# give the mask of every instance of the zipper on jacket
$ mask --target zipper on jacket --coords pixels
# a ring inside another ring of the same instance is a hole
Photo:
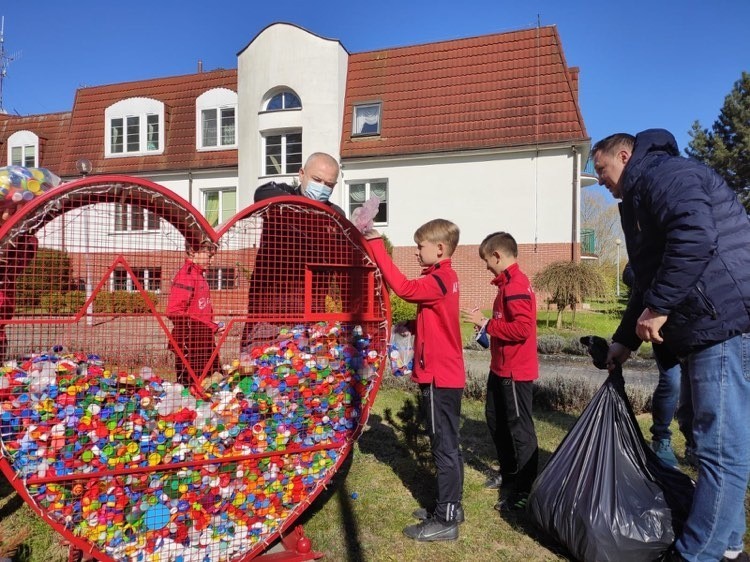
[[[696,284],[696,289],[698,293],[703,301],[705,306],[709,309],[710,315],[713,320],[718,320],[718,314],[715,308],[712,303],[704,293],[700,286]]]

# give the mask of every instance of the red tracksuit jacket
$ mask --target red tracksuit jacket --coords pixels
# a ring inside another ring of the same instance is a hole
[[[408,280],[395,265],[386,251],[382,238],[369,241],[372,252],[386,282],[394,293],[408,302],[417,303],[417,313],[414,348],[414,362],[412,380],[418,383],[431,383],[440,388],[465,388],[465,373],[459,315],[459,287],[457,273],[451,268],[451,259],[446,259],[425,269],[419,279]]]
[[[206,324],[215,332],[218,327],[213,321],[213,311],[209,286],[203,275],[204,270],[187,258],[184,265],[178,272],[172,282],[166,313],[167,317],[173,320],[180,317],[186,317]]]
[[[517,381],[532,381],[537,379],[539,370],[537,351],[536,298],[528,278],[515,262],[491,282],[498,287],[498,293],[493,305],[493,318],[488,322],[486,330],[491,339],[491,371],[501,377],[509,377]]]

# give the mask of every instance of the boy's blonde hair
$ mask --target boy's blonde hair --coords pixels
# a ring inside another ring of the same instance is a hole
[[[433,243],[444,243],[447,256],[450,257],[456,249],[459,241],[460,231],[458,226],[450,221],[443,219],[434,219],[424,224],[415,231],[414,240],[417,244],[426,241]]]
[[[517,243],[513,237],[509,234],[501,231],[490,234],[480,243],[479,250],[479,254],[480,258],[485,259],[492,255],[496,251],[506,256],[518,257],[518,248]]]

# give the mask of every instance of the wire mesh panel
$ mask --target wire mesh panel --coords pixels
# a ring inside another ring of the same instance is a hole
[[[333,476],[359,434],[379,384],[387,348],[388,304],[380,275],[367,253],[360,235],[347,220],[322,205],[297,198],[279,198],[246,209],[216,233],[192,207],[155,183],[133,178],[103,175],[67,183],[31,202],[0,229],[0,351],[3,363],[0,373],[0,467],[26,501],[67,539],[102,560],[237,560],[254,558],[293,523]]]

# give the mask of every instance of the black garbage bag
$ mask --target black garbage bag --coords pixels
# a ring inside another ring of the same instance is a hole
[[[618,366],[608,377],[569,432],[535,481],[529,499],[528,510],[536,524],[557,542],[564,546],[575,559],[585,562],[651,562],[666,550],[680,532],[692,503],[694,483],[687,475],[662,463],[645,441],[625,392],[622,371]],[[607,342],[601,338],[589,336],[580,340],[588,346],[596,366],[605,369]]]

